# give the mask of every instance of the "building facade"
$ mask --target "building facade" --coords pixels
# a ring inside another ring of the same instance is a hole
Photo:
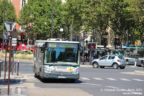
[[[22,8],[28,1],[29,0],[8,0],[13,4],[17,18],[21,17],[20,16],[20,12]],[[21,26],[17,23],[16,22],[16,27],[15,28],[17,32],[21,32]]]

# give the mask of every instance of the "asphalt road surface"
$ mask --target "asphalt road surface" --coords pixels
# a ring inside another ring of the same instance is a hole
[[[20,65],[20,73],[25,75],[25,81],[23,82],[27,89],[28,94],[31,96],[144,96],[144,73],[138,73],[138,71],[143,72],[143,68],[141,67],[137,67],[129,66],[124,69],[120,69],[106,68],[102,69],[98,68],[93,68],[89,65],[82,65],[80,69],[80,79],[75,82],[76,83],[71,83],[65,80],[47,80],[44,82],[41,80],[33,76],[33,70],[32,68],[33,64],[29,62],[21,62]]]

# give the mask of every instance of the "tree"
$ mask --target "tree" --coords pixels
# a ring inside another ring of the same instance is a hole
[[[34,34],[35,36],[39,36],[41,37],[37,39],[46,39],[50,37],[51,29],[51,25],[52,21],[51,23],[52,8],[52,4],[51,0],[29,0],[28,4],[27,4],[23,7],[21,11],[21,15],[19,21],[19,23],[23,25],[30,24],[30,26],[28,27],[26,27],[26,32],[30,32],[30,34]],[[54,0],[53,6],[54,6],[53,22],[53,26],[54,30],[52,34],[53,34],[53,37],[57,37],[57,33],[58,35],[60,31],[59,31],[62,26],[63,22],[62,19],[63,21],[62,17],[63,18],[62,14],[61,14],[63,10],[63,5],[61,1],[62,0]]]
[[[54,22],[53,26],[54,30],[53,35],[54,37],[58,37],[58,34],[60,34],[60,28],[64,28],[64,32],[62,33],[62,37],[68,38],[71,37],[70,39],[72,40],[73,35],[78,36],[80,36],[80,32],[83,31],[88,32],[86,31],[93,32],[94,37],[99,34],[100,34],[101,39],[106,32],[105,31],[109,25],[114,33],[116,38],[119,38],[120,42],[122,42],[126,43],[128,37],[133,37],[131,40],[133,41],[137,39],[142,39],[142,35],[139,34],[144,34],[143,29],[144,31],[143,25],[144,17],[143,12],[144,8],[143,6],[144,1],[142,0],[68,0],[64,3],[61,2],[61,0],[53,0],[54,2],[54,15],[53,13]],[[20,24],[25,25],[31,25],[27,27],[26,28],[26,32],[29,33],[34,34],[35,36],[39,35],[40,36],[44,39],[50,37],[51,27],[52,4],[51,0],[29,0],[28,4],[27,4],[22,8],[21,15],[19,20]]]
[[[125,37],[126,34],[125,34],[129,24],[128,25],[129,21],[129,17],[128,13],[129,14],[127,10],[125,9],[129,6],[127,2],[124,1],[126,0],[111,0],[107,2],[106,3],[108,14],[109,19],[111,23],[111,28],[113,29],[115,36],[115,38],[119,38],[121,43],[122,43],[122,41]]]
[[[87,13],[86,16],[87,16],[87,20],[86,20],[87,22],[86,21],[85,26],[88,26],[88,29],[92,29],[88,31],[92,31],[94,30],[95,35],[100,35],[101,39],[102,39],[103,36],[108,25],[108,23],[109,19],[107,14],[109,14],[105,11],[106,7],[105,9],[106,5],[105,7],[105,2],[100,0],[92,0],[89,4],[89,5],[88,9],[86,13]],[[95,32],[99,32],[97,33]]]
[[[70,38],[71,40],[73,39],[73,35],[78,36],[80,36],[80,32],[81,28],[82,27],[84,23],[85,13],[84,14],[86,7],[86,1],[89,1],[87,0],[66,0],[64,14],[65,12],[64,17],[64,23],[65,21],[64,25],[66,30],[67,30],[67,34]]]
[[[0,2],[0,31],[1,33],[3,29],[3,25],[5,21],[14,21],[15,22],[16,21],[16,17],[14,8],[12,4],[13,3],[8,2],[8,0],[4,0]]]
[[[144,26],[143,28],[144,24],[144,1],[142,0],[133,0],[131,6],[131,7],[135,9],[133,11],[132,9],[133,19],[135,23],[135,27],[133,28],[135,28],[134,32],[136,36],[136,39],[138,39],[142,41],[144,40],[143,38],[144,34]]]

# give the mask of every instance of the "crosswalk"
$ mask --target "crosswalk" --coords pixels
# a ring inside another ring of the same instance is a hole
[[[140,82],[144,82],[144,79],[134,78],[116,78],[108,77],[104,78],[98,77],[89,78],[85,77],[80,77],[80,80],[83,81],[88,81],[92,80],[101,81],[120,81],[129,82],[133,81]]]

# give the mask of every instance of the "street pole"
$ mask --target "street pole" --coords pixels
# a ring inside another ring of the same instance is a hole
[[[7,42],[7,44],[9,48],[8,47],[9,53],[9,59],[8,72],[8,96],[9,96],[10,92],[10,79],[11,65],[11,57],[12,51],[11,53],[12,47],[12,32],[15,25],[15,22],[6,22],[3,24],[5,24],[7,31],[7,35],[8,35],[10,36],[7,36],[9,42]],[[6,50],[7,52],[7,47]],[[5,58],[6,59],[6,55]],[[9,33],[10,34],[8,34],[8,33]],[[6,61],[7,60],[5,60],[5,61]],[[6,64],[5,63],[5,65],[6,65]],[[6,69],[6,68],[5,67],[5,69]]]
[[[7,36],[6,43],[5,56],[5,63],[4,76],[4,82],[6,82],[6,78],[7,66],[7,55],[8,43],[8,39],[7,41],[8,37],[8,33],[7,31],[6,38]]]
[[[1,77],[2,65],[1,61],[0,64],[0,77]]]
[[[3,36],[4,34],[4,25],[5,27],[4,23],[5,11],[4,13],[5,8],[4,5],[3,6]],[[2,51],[4,48],[4,36],[3,37],[2,46]],[[4,1],[3,1],[3,5],[4,3],[5,5]]]
[[[6,77],[7,67],[7,47],[5,50],[5,62],[4,75],[4,83],[6,81]],[[8,42],[6,40],[6,45],[8,48]]]
[[[51,38],[53,38],[53,12],[54,14],[53,5],[53,0],[52,1],[52,9],[51,20],[52,24],[51,22]]]
[[[12,34],[10,30],[9,43],[9,65],[8,78],[8,96],[10,93],[10,78],[11,66],[11,54],[12,42],[12,35],[10,34]]]

